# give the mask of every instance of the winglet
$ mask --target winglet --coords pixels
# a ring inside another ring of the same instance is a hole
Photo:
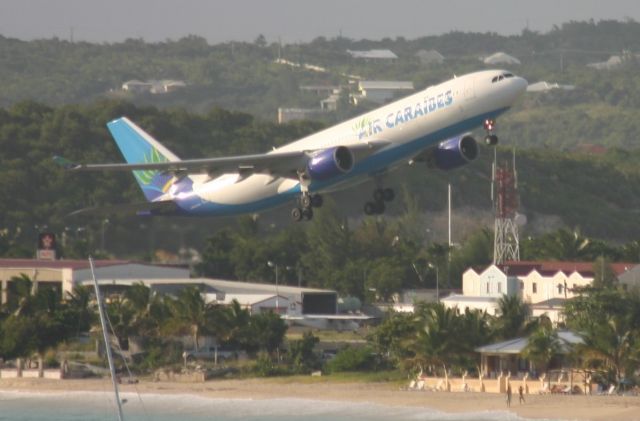
[[[82,165],[80,164],[75,163],[61,156],[55,156],[53,157],[53,161],[58,165],[65,169],[66,170],[73,170],[78,169],[82,167]]]

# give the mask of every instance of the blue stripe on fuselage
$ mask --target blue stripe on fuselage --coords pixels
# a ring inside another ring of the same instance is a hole
[[[383,150],[354,165],[353,169],[347,174],[321,182],[313,182],[308,189],[313,192],[321,191],[334,185],[356,177],[372,174],[389,166],[396,161],[409,158],[422,150],[443,140],[473,129],[481,124],[487,119],[494,119],[509,109],[507,107],[479,115],[465,120],[409,142]],[[289,190],[270,197],[246,204],[234,205],[216,203],[207,201],[195,195],[184,199],[175,200],[177,204],[182,210],[179,215],[206,216],[228,216],[238,214],[258,212],[284,204],[293,200],[300,194],[300,185]]]

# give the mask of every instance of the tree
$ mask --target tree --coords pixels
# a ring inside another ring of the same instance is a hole
[[[382,322],[367,338],[372,344],[374,351],[383,356],[394,365],[401,363],[406,359],[413,357],[414,355],[411,351],[411,346],[415,339],[419,325],[416,317],[412,314],[390,312]]]
[[[67,293],[66,308],[66,312],[69,316],[64,318],[72,325],[70,327],[76,336],[83,332],[88,332],[92,325],[96,320],[96,316],[95,309],[92,308],[91,303],[92,288],[84,286],[76,285],[71,293]]]
[[[617,284],[618,281],[617,276],[611,265],[609,260],[603,256],[599,256],[595,261],[593,265],[593,269],[594,277],[592,286],[595,288],[610,288]]]
[[[164,297],[152,291],[149,287],[145,286],[142,282],[132,284],[125,292],[124,297],[127,305],[132,312],[130,324],[132,334],[138,336],[148,339],[156,339],[160,333],[161,327],[170,316],[170,310],[167,305]]]
[[[172,318],[168,322],[169,330],[175,333],[187,333],[192,336],[195,352],[199,352],[199,339],[204,334],[211,334],[215,333],[214,327],[219,316],[218,307],[214,305],[206,303],[200,291],[197,287],[190,287],[182,289],[178,295],[177,299],[170,301],[170,305]]]
[[[510,339],[525,334],[530,330],[531,326],[527,321],[530,311],[528,305],[522,301],[521,297],[517,295],[503,295],[498,302],[498,309],[499,313],[495,320],[496,332],[498,336],[504,339]]]
[[[306,331],[300,340],[291,341],[289,345],[288,354],[289,359],[293,365],[296,373],[306,373],[318,367],[320,361],[314,350],[315,346],[319,343],[319,338],[313,335],[311,331]]]
[[[548,370],[551,360],[563,350],[557,332],[546,326],[542,326],[535,330],[529,337],[526,346],[523,351],[523,357],[533,362],[537,368],[542,369],[549,381]]]
[[[388,301],[394,293],[399,292],[402,286],[404,278],[406,274],[406,269],[399,264],[395,258],[380,258],[373,263],[367,275],[367,283],[366,285],[369,290],[375,291],[376,296],[384,301]]]
[[[413,345],[412,349],[415,354],[413,363],[423,368],[430,366],[441,366],[446,370],[449,365],[454,361],[460,348],[459,323],[459,319],[455,309],[446,308],[442,303],[419,306],[416,312],[419,318],[420,328],[417,333],[417,337]]]
[[[565,313],[568,326],[580,334],[583,340],[583,344],[576,345],[576,349],[582,357],[584,363],[590,368],[609,376],[618,384],[627,374],[635,371],[640,360],[640,298],[637,294],[624,292],[614,289],[592,289],[586,291],[581,295],[570,300],[565,307]]]
[[[283,341],[287,328],[285,323],[280,316],[272,312],[264,312],[256,315],[252,315],[250,319],[250,325],[251,337],[249,338],[249,343],[245,344],[245,348],[255,351],[260,350],[266,351],[267,353],[272,354],[280,347]]]

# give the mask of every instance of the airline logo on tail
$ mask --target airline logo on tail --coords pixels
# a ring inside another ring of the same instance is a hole
[[[175,155],[162,146],[157,141],[126,118],[121,118],[108,123],[108,127],[114,138],[126,161],[131,164],[146,163],[163,163],[176,160]],[[137,181],[147,200],[152,201],[166,193],[172,184],[173,178],[172,174],[155,169],[149,169],[147,170],[134,170],[133,173]]]
[[[151,194],[155,196],[154,198],[167,192],[172,184],[173,177],[163,172],[156,170],[137,170],[132,172],[147,197]],[[169,161],[154,148],[150,148],[149,153],[144,155],[143,162],[146,163],[160,163],[167,162]]]

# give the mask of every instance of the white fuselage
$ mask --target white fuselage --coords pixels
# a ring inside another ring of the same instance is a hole
[[[494,118],[508,109],[526,89],[527,82],[520,77],[512,76],[497,81],[496,76],[508,73],[500,70],[487,70],[454,78],[349,120],[281,147],[275,151],[301,151],[325,149],[333,147],[358,145],[369,142],[383,141],[389,144],[361,160],[356,159],[352,171],[327,182],[313,183],[308,187],[311,192],[320,192],[334,189],[345,184],[365,180],[367,176],[378,174],[408,160],[441,141],[478,127],[486,118]],[[173,197],[186,213],[193,214],[223,215],[258,211],[291,201],[300,191],[299,181],[258,174],[244,178],[239,174],[225,174],[212,180],[205,175],[190,175],[193,182],[193,191],[188,199],[179,195]]]

